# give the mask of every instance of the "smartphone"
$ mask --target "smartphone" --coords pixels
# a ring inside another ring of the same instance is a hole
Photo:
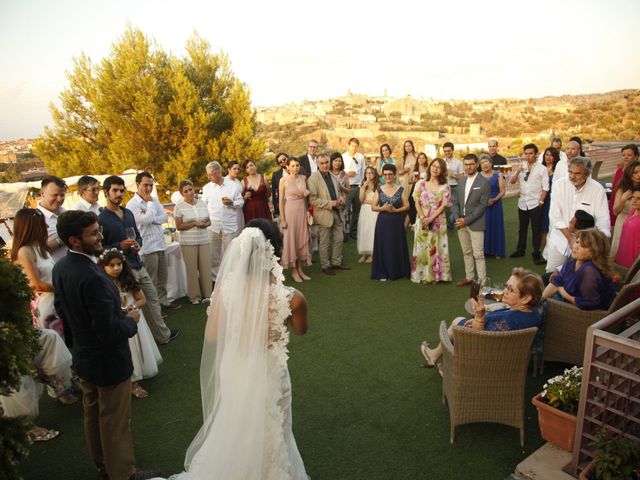
[[[470,294],[469,297],[475,299],[473,300],[478,301],[478,297],[480,292],[480,284],[474,280],[471,280]]]

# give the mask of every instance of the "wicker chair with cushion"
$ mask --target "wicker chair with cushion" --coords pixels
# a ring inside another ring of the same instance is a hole
[[[614,271],[620,275],[621,279],[617,284],[617,288],[618,290],[623,286],[636,280],[640,271],[640,255],[638,255],[632,265],[628,268],[622,266],[615,263],[612,264]]]
[[[448,403],[451,423],[450,438],[454,443],[456,426],[470,423],[485,422],[500,423],[520,429],[520,443],[524,446],[524,428],[525,382],[532,344],[537,328],[533,327],[528,329],[506,332],[489,332],[461,327],[453,327],[453,339],[449,338],[446,322],[442,322],[440,328],[440,340],[443,347],[443,401]]]
[[[544,327],[543,363],[548,362],[560,362],[575,365],[582,365],[587,331],[588,327],[598,321],[629,303],[640,287],[640,281],[634,281],[623,286],[616,296],[608,310],[582,310],[570,303],[553,299],[548,299]]]

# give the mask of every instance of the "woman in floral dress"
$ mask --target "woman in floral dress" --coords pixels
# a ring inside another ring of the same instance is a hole
[[[429,283],[445,281],[452,281],[448,249],[447,227],[445,208],[451,205],[451,195],[447,180],[447,169],[445,161],[440,158],[435,158],[429,167],[426,179],[420,181],[416,184],[413,195],[417,212],[415,227],[415,234],[411,270],[411,280],[416,283]]]

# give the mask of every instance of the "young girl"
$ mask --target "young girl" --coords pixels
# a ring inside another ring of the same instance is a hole
[[[150,394],[140,386],[137,381],[155,376],[158,372],[158,365],[162,362],[162,358],[145,319],[141,310],[138,325],[138,333],[129,339],[129,343],[134,369],[132,376],[132,394],[137,398],[145,398]],[[147,303],[143,292],[137,283],[129,266],[125,260],[122,252],[114,248],[106,251],[98,258],[106,273],[113,281],[120,292],[122,309],[125,313],[135,310],[139,310]]]

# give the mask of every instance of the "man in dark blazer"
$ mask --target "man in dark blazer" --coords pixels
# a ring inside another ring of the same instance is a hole
[[[57,231],[59,237],[69,249],[65,257],[56,263],[53,270],[53,280],[56,308],[62,318],[66,328],[70,328],[73,339],[73,366],[80,379],[83,395],[85,436],[92,456],[101,476],[113,480],[144,479],[158,476],[158,471],[136,471],[131,428],[131,378],[133,367],[128,339],[136,334],[139,312],[133,311],[126,315],[122,311],[118,289],[97,264],[96,256],[103,252],[101,233],[97,217],[93,212],[77,211],[67,211],[58,216]]]
[[[452,214],[456,220],[454,224],[458,230],[458,235],[463,253],[465,266],[465,278],[457,282],[455,286],[462,286],[469,285],[474,277],[474,259],[479,281],[486,279],[486,270],[484,254],[485,211],[488,203],[490,188],[490,183],[483,175],[478,172],[479,161],[477,155],[469,154],[464,157],[463,164],[466,176],[459,180],[457,191],[452,201]]]
[[[300,173],[304,174],[308,179],[311,174],[317,171],[317,164],[316,166],[318,147],[318,142],[315,140],[310,140],[307,145],[307,153],[298,159],[301,167]]]

